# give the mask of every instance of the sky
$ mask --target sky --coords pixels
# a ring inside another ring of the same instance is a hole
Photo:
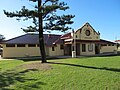
[[[87,22],[98,32],[98,31],[102,34],[100,35],[101,39],[103,39],[112,41],[120,39],[120,0],[61,0],[67,3],[70,8],[70,9],[64,12],[64,14],[70,14],[75,15],[74,22],[71,26],[75,30],[79,29],[83,25]],[[20,10],[22,6],[28,6],[26,7],[30,8],[34,7],[32,6],[33,4],[27,0],[1,0],[0,3],[0,34],[4,35],[7,38],[5,39],[15,38],[13,37],[19,36],[25,34],[21,29],[22,28],[23,28],[30,24],[31,23],[23,22],[19,22],[15,19],[17,18],[9,18],[4,15],[3,10],[12,11]],[[64,33],[58,32],[51,32],[54,34],[62,34]],[[71,30],[68,30],[68,32],[71,32]],[[62,11],[61,15],[63,13]]]

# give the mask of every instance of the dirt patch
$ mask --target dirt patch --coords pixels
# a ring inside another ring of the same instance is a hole
[[[30,69],[43,70],[50,70],[51,69],[51,65],[47,63],[34,62],[32,63],[24,64],[16,67],[17,70],[17,68],[24,69]]]

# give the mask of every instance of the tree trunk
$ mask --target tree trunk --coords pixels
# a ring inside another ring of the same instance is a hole
[[[38,21],[39,19],[38,23],[39,21],[39,43],[41,54],[42,59],[42,63],[46,63],[47,62],[46,58],[45,47],[44,41],[43,30],[43,24],[42,15],[40,7],[41,7],[42,0],[38,0],[38,10],[39,16]]]

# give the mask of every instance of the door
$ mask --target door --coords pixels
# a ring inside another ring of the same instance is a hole
[[[76,45],[76,55],[79,56],[80,56],[80,44],[78,42]]]
[[[72,52],[71,48],[71,44],[67,44],[69,45],[65,45],[64,48],[64,55],[72,56],[70,55],[72,54],[71,50]]]
[[[100,52],[100,45],[99,44],[95,44],[95,54],[99,54]]]

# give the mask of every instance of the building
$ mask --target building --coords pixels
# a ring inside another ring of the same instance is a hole
[[[95,31],[93,27],[88,23],[85,23],[81,28],[74,32],[66,34],[61,37],[62,40],[64,40],[64,54],[67,55],[71,55],[72,50],[75,45],[76,49],[76,55],[93,55],[102,53],[115,52],[113,51],[117,50],[117,48],[116,43],[109,41],[100,39],[100,33]],[[74,40],[76,44],[74,45],[73,41],[74,43]]]
[[[116,50],[120,52],[120,40],[115,40],[116,45],[117,43],[117,47],[118,49]]]
[[[17,37],[14,38],[6,41],[2,43],[3,49],[3,53],[2,57],[5,58],[23,57],[36,56],[40,56],[39,41],[39,35],[37,34],[27,34]],[[53,56],[64,55],[63,43],[64,42],[60,39],[61,35],[54,35],[44,34],[45,48],[47,57],[48,56]]]
[[[2,46],[0,44],[0,55],[2,55],[3,49],[2,51]]]
[[[67,55],[71,55],[73,50],[74,48],[76,52],[77,57],[78,56],[83,55],[93,55],[103,53],[113,52],[118,49],[117,48],[116,43],[115,43],[108,41],[100,39],[100,33],[95,31],[92,26],[88,23],[85,23],[81,28],[74,32],[68,33],[66,34],[61,36],[61,35],[44,34],[44,39],[46,54],[48,56],[56,56]],[[34,56],[40,56],[39,43],[39,38],[38,34],[27,34],[20,36],[6,41],[0,44],[3,46],[3,58],[23,57]]]

